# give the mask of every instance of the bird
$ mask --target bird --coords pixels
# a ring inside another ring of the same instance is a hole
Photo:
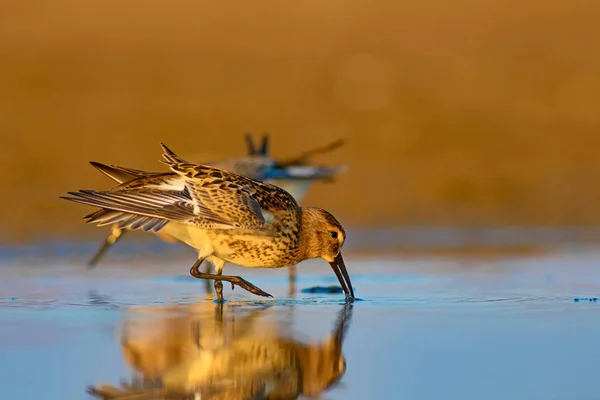
[[[346,140],[339,139],[324,146],[311,149],[293,157],[286,159],[274,159],[274,167],[269,172],[269,176],[265,181],[276,185],[291,193],[300,204],[310,187],[315,181],[326,182],[333,182],[336,176],[347,169],[346,165],[329,167],[310,165],[310,160],[316,155],[330,152],[344,145]],[[259,157],[269,157],[270,138],[268,134],[263,134],[260,146],[255,146],[253,139],[250,133],[246,133],[245,137],[248,155]],[[289,295],[295,294],[296,272],[296,267],[295,265],[288,268],[289,276]]]
[[[218,161],[204,163],[208,165],[223,168],[242,175],[272,183],[289,192],[298,202],[302,200],[310,186],[316,181],[332,182],[335,176],[345,170],[347,166],[309,166],[308,163],[311,157],[334,150],[344,144],[344,140],[338,140],[325,146],[307,151],[291,159],[280,161],[273,159],[269,155],[270,138],[268,134],[263,134],[260,146],[256,146],[251,133],[246,132],[245,139],[248,154],[244,157],[234,158]],[[125,235],[126,229],[119,228],[119,224],[113,224],[108,235],[88,263],[88,267],[92,268],[96,266],[111,247]],[[127,180],[140,175],[144,171],[134,170],[127,172],[97,163],[91,164],[114,181],[120,184]],[[170,243],[174,243],[178,241],[168,234],[158,231],[157,235],[163,240]],[[295,266],[289,268],[290,276],[290,282],[293,286],[295,280]]]
[[[189,162],[179,157],[162,142],[163,155],[161,162],[169,167],[171,172],[152,173],[121,167],[102,165],[105,170],[124,172],[134,177],[109,190],[78,190],[60,198],[100,208],[84,217],[87,222],[100,226],[118,223],[120,228],[156,232],[162,231],[197,250],[197,258],[189,273],[196,278],[213,280],[218,302],[224,302],[222,281],[230,282],[233,290],[236,285],[258,296],[274,297],[239,276],[221,275],[226,261],[246,267],[278,268],[291,266],[308,259],[321,258],[328,262],[336,275],[347,299],[353,302],[354,292],[341,252],[347,234],[338,220],[329,212],[321,208],[300,206],[292,195],[277,186],[247,177],[219,168]],[[202,273],[198,269],[204,260],[213,264],[215,274]]]
[[[265,180],[282,188],[292,194],[296,200],[300,202],[307,192],[310,187],[315,181],[328,182],[333,182],[335,176],[347,169],[346,165],[338,166],[331,166],[327,167],[323,166],[310,165],[310,160],[316,155],[330,152],[340,147],[346,143],[343,139],[339,139],[324,146],[315,148],[304,152],[299,155],[286,159],[273,159],[274,163]],[[257,157],[269,157],[268,148],[269,150],[269,134],[263,134],[260,148],[255,146],[249,133],[245,134],[248,154]]]
[[[177,307],[177,313],[164,313],[161,307],[157,318],[126,318],[121,335],[121,348],[125,361],[137,375],[130,384],[123,383],[120,388],[108,385],[100,385],[88,388],[88,393],[103,399],[188,399],[199,393],[202,399],[256,399],[297,398],[301,396],[316,397],[338,384],[346,370],[346,360],[342,352],[343,342],[348,333],[351,322],[353,307],[352,303],[345,303],[339,311],[334,327],[322,341],[305,343],[288,330],[279,315],[266,312],[274,309],[267,305],[232,309],[219,304],[213,313],[208,309],[206,303]],[[152,309],[142,311],[147,316]]]

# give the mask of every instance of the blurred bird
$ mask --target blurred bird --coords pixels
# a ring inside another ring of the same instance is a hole
[[[246,134],[247,151],[250,156],[273,160],[273,168],[269,169],[267,177],[262,180],[280,187],[289,192],[299,202],[300,202],[312,184],[317,181],[326,182],[333,182],[335,176],[347,169],[347,166],[331,166],[327,167],[323,166],[310,165],[311,159],[320,154],[324,154],[332,151],[344,145],[345,141],[341,139],[330,143],[325,146],[311,149],[289,159],[274,159],[269,157],[269,135],[263,134],[262,141],[260,148],[255,146],[250,134]],[[222,167],[231,171],[245,175],[243,172],[239,172],[231,165],[232,168]]]
[[[102,226],[118,223],[120,228],[157,232],[162,231],[198,250],[198,257],[189,273],[196,278],[214,280],[218,301],[223,302],[222,281],[227,281],[259,296],[273,297],[239,276],[223,276],[222,271],[226,261],[247,267],[277,268],[294,265],[306,259],[322,258],[329,262],[348,298],[354,298],[354,292],[341,253],[346,236],[342,225],[326,210],[313,207],[300,207],[292,195],[279,187],[221,169],[191,163],[180,158],[162,143],[164,163],[170,167],[171,173],[151,173],[127,168],[94,163],[95,167],[110,175],[129,174],[129,178],[113,189],[106,191],[84,190],[69,193],[72,197],[61,197],[68,200],[97,207],[101,209],[86,216],[87,222]],[[205,259],[213,264],[216,274],[201,273],[198,268]]]

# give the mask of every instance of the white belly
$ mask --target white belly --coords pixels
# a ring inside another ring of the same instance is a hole
[[[213,254],[214,250],[211,240],[206,230],[204,229],[175,222],[169,222],[161,231],[198,250],[199,253],[206,257]]]
[[[282,265],[278,256],[279,252],[272,236],[255,236],[246,231],[242,234],[231,231],[227,233],[203,229],[174,222],[170,222],[161,231],[198,250],[199,257],[205,257],[214,256],[225,261],[246,267],[257,268],[280,268],[292,265]]]

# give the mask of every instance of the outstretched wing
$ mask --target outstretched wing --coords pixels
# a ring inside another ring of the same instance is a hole
[[[116,222],[120,228],[151,230],[157,233],[168,221],[175,221],[186,224],[211,229],[226,229],[243,228],[259,230],[275,220],[278,215],[286,214],[286,218],[296,218],[297,204],[291,195],[280,188],[220,169],[186,162],[178,157],[163,145],[165,162],[175,173],[147,176],[125,182],[109,191],[82,190],[68,193],[73,197],[62,197],[65,199],[101,208],[102,210],[87,216],[88,222],[104,225]]]
[[[63,197],[64,199],[101,208],[102,209],[85,217],[89,223],[94,223],[100,226],[115,224],[120,228],[136,229],[157,232],[170,221],[176,221],[187,223],[192,220],[198,220],[197,225],[202,225],[200,215],[195,212],[196,206],[185,191],[162,190],[153,188],[144,188],[128,190],[122,190],[116,189],[105,191],[83,190],[68,193],[73,197]],[[203,225],[218,225],[207,217]]]
[[[126,190],[115,189],[107,191],[81,190],[77,192],[68,192],[73,197],[62,197],[69,200],[101,208],[101,210],[87,216],[88,222],[101,226],[116,223],[121,228],[149,230],[157,232],[170,221],[175,221],[186,224],[205,228],[220,229],[245,228],[256,229],[261,228],[265,221],[259,205],[255,201],[241,197],[236,201],[236,193],[230,193],[229,197],[221,193],[217,196],[209,194],[206,190],[200,190],[193,198],[187,186],[181,191],[176,191],[145,188]],[[232,209],[227,208],[227,204],[232,205]]]
[[[163,172],[151,172],[145,171],[129,168],[111,165],[107,165],[100,163],[91,161],[90,164],[107,176],[119,184],[125,182],[135,179],[145,177],[167,175]]]
[[[182,162],[168,147],[161,143],[164,153],[162,162],[170,167],[172,171],[185,178],[190,187],[190,194],[205,204],[213,204],[214,208],[221,209],[228,203],[228,210],[234,210],[244,204],[252,209],[265,211],[271,213],[285,212],[295,214],[298,208],[298,204],[292,195],[277,186],[263,182],[219,168]],[[232,220],[237,219],[232,216]]]
[[[268,133],[263,133],[262,140],[260,148],[255,146],[255,142],[254,142],[252,134],[248,131],[245,135],[245,139],[247,148],[248,156],[257,156],[268,157],[269,149],[269,141],[270,141]]]
[[[262,181],[267,179],[274,167],[274,160],[267,157],[257,156],[251,156],[247,157],[241,157],[222,160],[215,162],[205,163],[205,165],[229,171],[254,179]]]

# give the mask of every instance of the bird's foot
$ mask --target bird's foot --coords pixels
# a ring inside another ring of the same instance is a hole
[[[242,278],[238,276],[232,278],[230,281],[233,291],[236,284],[247,291],[259,296],[266,297],[273,297],[273,296],[254,285]]]
[[[217,302],[222,304],[225,301],[223,297],[223,285],[221,281],[220,280],[216,280],[215,279],[214,284],[215,291],[217,295]]]

